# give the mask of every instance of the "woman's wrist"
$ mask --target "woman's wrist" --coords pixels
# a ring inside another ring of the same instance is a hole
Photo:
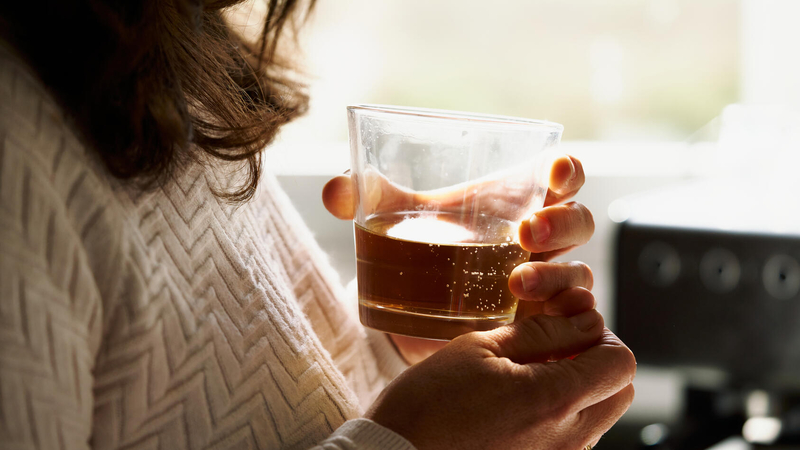
[[[400,335],[387,334],[390,341],[397,351],[400,356],[410,365],[415,364],[425,359],[445,346],[449,342],[445,341],[432,340]]]

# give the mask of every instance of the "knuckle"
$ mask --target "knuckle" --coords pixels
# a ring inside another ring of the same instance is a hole
[[[567,263],[572,272],[577,274],[577,279],[580,281],[574,284],[586,287],[587,289],[591,289],[593,285],[593,273],[589,265],[583,262],[579,261],[575,261]]]
[[[589,209],[579,202],[572,201],[559,206],[551,210],[546,210],[548,219],[552,225],[556,234],[564,236],[570,236],[572,240],[578,238],[581,242],[572,242],[572,244],[585,243],[594,233],[595,229],[595,225],[593,217]]]
[[[595,222],[593,216],[593,214],[587,209],[589,208],[584,207],[586,213],[585,218],[588,226],[591,231],[591,234],[593,234],[595,230]]]
[[[547,415],[559,421],[562,421],[574,414],[579,398],[576,394],[585,383],[581,378],[579,373],[567,366],[552,364],[547,365],[554,371],[550,375],[558,380],[552,387],[545,392],[545,399],[544,403],[548,406],[545,411]]]
[[[569,400],[565,400],[565,398],[551,398],[549,402],[552,406],[549,408],[548,415],[558,422],[565,422],[574,412],[574,402]],[[552,392],[550,397],[553,397]]]
[[[534,315],[528,320],[520,322],[523,328],[526,339],[531,340],[533,344],[540,348],[546,348],[555,349],[563,340],[563,331],[558,325],[557,319],[546,315]]]
[[[635,357],[632,351],[628,347],[624,345],[621,345],[610,347],[611,351],[609,357],[613,362],[619,371],[620,375],[627,378],[628,384],[632,381],[636,373],[637,365]]]
[[[606,417],[605,429],[610,428],[619,418],[623,416],[630,407],[633,402],[635,392],[632,384],[629,384],[618,393],[608,400],[608,404],[606,408],[607,412]]]
[[[532,317],[530,321],[523,322],[524,326],[530,335],[535,336],[537,335],[546,338],[550,341],[555,341],[558,335],[558,331],[551,320],[546,316],[538,315]]]
[[[556,263],[551,267],[550,274],[552,281],[553,287],[559,291],[563,290],[574,285],[574,270],[570,262],[562,264]]]
[[[593,215],[590,210],[586,206],[579,202],[574,201],[570,203],[571,207],[581,222],[583,223],[593,232],[595,228],[595,224],[594,220]]]

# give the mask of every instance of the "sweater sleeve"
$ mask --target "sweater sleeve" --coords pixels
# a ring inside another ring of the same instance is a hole
[[[101,336],[102,314],[100,298],[78,235],[71,227],[45,170],[25,152],[15,151],[16,142],[13,134],[5,134],[0,140],[0,448],[61,449],[89,449],[92,430],[93,398],[93,366]]]
[[[347,421],[330,436],[311,450],[415,450],[414,446],[406,439],[390,430],[370,420],[361,418]]]

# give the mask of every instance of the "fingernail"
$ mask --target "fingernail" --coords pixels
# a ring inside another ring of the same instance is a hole
[[[599,321],[600,316],[596,312],[595,310],[591,310],[571,317],[570,316],[569,320],[578,330],[583,331],[587,331],[594,327]]]
[[[538,287],[540,279],[538,272],[533,268],[527,265],[523,265],[520,271],[521,278],[523,289],[527,292],[532,291]]]
[[[576,170],[575,165],[571,157],[568,157],[570,166],[570,175],[568,179],[570,181],[574,179],[577,175],[577,171]]]
[[[535,215],[529,220],[529,225],[532,235],[534,242],[541,243],[545,241],[549,238],[551,232],[551,228],[549,223],[547,220],[536,215]]]
[[[565,181],[564,180],[563,187],[568,190],[570,186],[574,179],[576,178],[577,174],[575,166],[571,158],[568,157],[570,171],[569,175]]]

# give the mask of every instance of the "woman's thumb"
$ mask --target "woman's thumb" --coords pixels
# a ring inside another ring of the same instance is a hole
[[[344,174],[336,177],[327,182],[323,188],[322,195],[323,204],[330,213],[336,217],[343,220],[352,220],[355,212],[355,194],[354,187],[349,174]]]

